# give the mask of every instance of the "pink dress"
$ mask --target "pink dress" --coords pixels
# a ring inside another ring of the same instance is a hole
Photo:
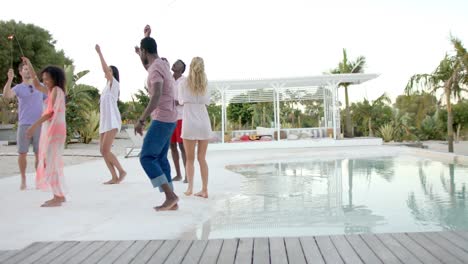
[[[53,113],[51,118],[42,124],[40,140],[39,142],[38,165],[36,172],[36,187],[39,189],[47,190],[51,189],[54,195],[60,196],[64,196],[64,184],[63,169],[64,165],[62,156],[66,139],[65,103],[65,96],[63,90],[58,87],[53,87],[57,92],[55,102],[53,105],[52,92],[48,91],[47,108],[44,114]]]

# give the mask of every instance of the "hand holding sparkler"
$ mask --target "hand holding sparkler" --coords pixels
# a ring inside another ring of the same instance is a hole
[[[12,81],[14,77],[14,73],[13,69],[10,68],[8,71],[8,75],[7,73],[8,77],[8,81]]]

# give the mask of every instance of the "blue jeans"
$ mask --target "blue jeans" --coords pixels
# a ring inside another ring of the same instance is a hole
[[[173,189],[170,164],[167,158],[167,155],[170,143],[170,139],[177,123],[169,123],[153,120],[145,136],[140,156],[140,162],[151,182],[154,188],[159,187],[160,191],[163,192],[161,185],[168,184],[173,191]]]

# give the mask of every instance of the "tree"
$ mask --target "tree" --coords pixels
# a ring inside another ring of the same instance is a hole
[[[88,70],[82,71],[75,74],[74,71],[74,66],[68,65],[64,68],[66,79],[66,112],[67,134],[67,144],[74,138],[81,136],[81,129],[83,129],[88,121],[87,119],[90,111],[95,110],[95,104],[93,106],[92,93],[96,88],[88,85],[76,84],[77,81],[88,73]]]
[[[417,74],[411,77],[405,89],[408,95],[415,90],[419,84],[423,84],[425,89],[428,89],[430,93],[434,94],[439,90],[443,89],[443,98],[445,98],[445,106],[447,110],[447,129],[448,149],[449,153],[454,151],[453,140],[453,123],[452,98],[456,100],[460,98],[463,91],[466,91],[465,87],[468,84],[466,56],[466,50],[458,39],[452,37],[451,39],[456,51],[456,55],[450,55],[446,54],[444,58],[440,61],[439,65],[432,74]]]
[[[463,127],[467,127],[468,125],[468,100],[462,100],[453,106],[454,122],[454,126],[456,129],[456,141],[460,140],[460,133]]]
[[[44,66],[52,64],[61,66],[66,65],[71,65],[73,61],[70,58],[66,57],[63,50],[56,50],[55,46],[56,42],[48,31],[32,24],[26,24],[12,20],[8,21],[0,21],[0,78],[1,90],[6,82],[8,69],[12,67],[17,73],[17,67],[21,61],[23,54],[30,59],[36,70],[41,70]],[[14,81],[17,83],[22,82],[18,73]],[[8,36],[14,36],[11,38]]]
[[[364,67],[366,63],[366,57],[362,56],[357,57],[355,61],[348,61],[346,49],[343,49],[343,60],[341,61],[336,69],[331,70],[331,74],[343,74],[356,73],[360,73],[364,72]],[[353,135],[352,128],[351,115],[349,106],[348,87],[351,83],[340,83],[340,86],[344,87],[345,91],[345,137],[352,137]]]
[[[437,109],[437,98],[433,95],[424,91],[416,91],[415,93],[409,94],[399,95],[396,99],[394,106],[403,113],[407,113],[411,118],[413,120],[407,120],[416,128],[420,128],[422,122],[425,118],[428,115],[432,116]]]
[[[375,100],[371,102],[366,99],[365,98],[363,102],[359,102],[353,105],[353,114],[361,118],[361,123],[364,127],[366,123],[367,125],[368,136],[373,137],[374,135],[374,127],[379,127],[384,124],[390,122],[392,114],[392,109],[388,106],[384,104],[392,102],[389,97],[385,93]],[[378,120],[380,121],[375,123],[372,122]]]

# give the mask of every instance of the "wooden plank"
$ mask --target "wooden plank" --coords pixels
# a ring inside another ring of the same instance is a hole
[[[419,244],[419,245],[423,247],[442,262],[445,263],[458,264],[463,263],[454,256],[430,240],[425,236],[421,233],[408,233],[408,236]]]
[[[362,239],[359,235],[348,235],[350,236],[346,236],[346,238],[351,245],[364,263],[383,263],[367,245]]]
[[[333,244],[329,236],[318,236],[314,238],[316,239],[317,245],[326,263],[336,263],[336,264],[340,263],[344,263],[339,254],[337,250]]]
[[[440,235],[451,242],[451,243],[455,245],[463,250],[468,252],[468,241],[457,235],[453,232],[439,232]]]
[[[2,262],[4,264],[17,263],[21,261],[31,255],[50,244],[50,242],[36,242],[31,244],[25,248],[21,250],[16,254],[12,257],[7,259],[6,261]]]
[[[46,255],[64,243],[65,242],[50,242],[48,245],[42,248],[34,253],[30,255],[26,258],[22,260],[21,261],[22,264],[29,264],[34,262],[38,260],[42,257]]]
[[[286,250],[284,238],[280,238],[277,237],[273,238],[269,238],[269,251],[271,262],[273,264],[279,264],[288,263],[288,259],[286,254]]]
[[[307,263],[310,263],[325,264],[325,261],[316,243],[316,241],[314,237],[302,237],[298,239],[301,243],[301,244]]]
[[[385,247],[379,239],[373,234],[362,234],[361,237],[364,241],[371,249],[374,253],[383,263],[398,264],[402,263],[389,249]]]
[[[301,244],[300,240],[297,238],[292,237],[288,238],[284,238],[287,255],[287,261],[286,263],[302,264],[306,264],[306,260],[304,254]],[[270,243],[270,247],[271,249],[271,245]],[[272,260],[273,262],[273,257]]]
[[[251,238],[240,238],[238,246],[235,261],[236,264],[245,264],[252,263],[253,243],[253,239]]]
[[[136,242],[134,241],[119,241],[116,246],[103,257],[98,263],[101,264],[109,264],[113,263],[128,249]]]
[[[181,263],[188,251],[191,246],[193,241],[189,240],[181,240],[170,254],[167,259],[164,263],[167,264],[177,264]]]
[[[270,253],[269,248],[269,243],[268,238],[254,238],[253,259],[253,263],[256,264],[264,263],[268,263],[270,262],[269,253]]]
[[[459,259],[460,261],[465,262],[463,261],[468,261],[468,252],[465,251],[456,246],[439,234],[434,232],[429,232],[427,233],[423,233],[424,237],[425,236],[439,246]]]
[[[75,244],[75,245],[65,252],[57,257],[51,260],[49,263],[54,264],[58,264],[67,263],[68,260],[80,252],[84,250],[88,247],[92,245],[95,242],[91,241],[87,241],[83,242],[79,242]]]
[[[433,256],[426,250],[413,240],[405,234],[401,233],[395,233],[397,234],[392,234],[390,235],[394,238],[404,247],[420,260],[423,263],[437,263],[437,264],[441,263],[438,259]]]
[[[208,263],[206,264],[212,263],[216,263],[222,247],[223,241],[222,239],[216,239],[214,240],[208,240],[207,246],[206,247],[201,257],[200,263]]]
[[[222,264],[230,263],[234,263],[237,249],[239,241],[239,239],[225,239],[222,246],[218,259],[217,263]]]
[[[104,241],[96,241],[91,244],[91,245],[87,247],[83,250],[79,252],[74,256],[69,259],[66,263],[69,264],[76,264],[80,263],[90,256],[99,249],[107,243]]]
[[[179,240],[165,240],[163,244],[161,246],[149,260],[147,263],[154,263],[158,264],[166,262],[165,261],[168,257],[171,252],[172,252],[179,242]]]
[[[106,241],[105,244],[89,256],[86,258],[84,262],[88,264],[93,264],[98,262],[106,256],[110,251],[116,247],[119,242],[117,241]]]
[[[41,257],[38,261],[34,262],[36,264],[46,264],[50,263],[56,258],[63,254],[79,243],[80,242],[72,241],[68,241],[66,242],[65,242],[55,249],[47,254]]]
[[[208,242],[207,240],[195,240],[192,244],[185,257],[182,263],[185,264],[190,264],[199,263],[199,261],[204,250]]]
[[[352,263],[361,264],[363,263],[358,255],[343,235],[332,235],[334,236],[330,236],[330,238],[342,259],[347,263]]]
[[[411,253],[389,234],[378,234],[377,237],[401,262],[409,264],[422,264],[422,262],[417,258],[413,255]]]
[[[147,263],[150,258],[151,258],[164,242],[163,240],[152,240],[136,255],[131,263],[134,264],[140,264]]]
[[[21,251],[19,250],[6,250],[8,251],[3,251],[3,252],[0,256],[0,262],[1,264],[3,260],[4,261],[12,257]]]
[[[142,241],[137,241],[133,244],[121,255],[120,255],[114,263],[117,264],[127,264],[134,260],[137,255],[151,242],[146,240],[140,240]]]

